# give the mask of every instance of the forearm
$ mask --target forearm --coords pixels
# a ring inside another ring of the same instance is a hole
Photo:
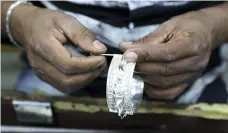
[[[9,29],[11,32],[12,37],[13,35],[14,40],[18,41],[18,40],[14,38],[16,36],[20,34],[21,34],[24,24],[23,26],[24,20],[28,19],[27,18],[27,15],[37,9],[38,9],[37,7],[32,5],[28,3],[20,2],[22,3],[15,3],[19,5],[15,5],[17,6],[13,8],[10,15],[9,20],[7,25],[9,25]],[[2,1],[1,7],[2,5],[1,12],[2,10],[1,18],[2,24],[1,22],[1,27],[2,37],[7,37],[6,25],[7,13],[10,7],[15,1]]]
[[[226,2],[222,4],[214,7],[202,9],[201,11],[205,12],[207,17],[205,23],[206,23],[211,27],[207,27],[211,29],[212,35],[212,41],[214,45],[214,47],[216,47],[223,43],[228,42],[228,2]]]
[[[6,22],[6,16],[8,9],[10,6],[10,5],[14,3],[14,1],[1,1],[1,29],[2,37],[6,37],[7,36],[6,33],[6,28],[5,23],[6,25],[5,20]]]

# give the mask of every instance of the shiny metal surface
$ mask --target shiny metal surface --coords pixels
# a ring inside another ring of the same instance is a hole
[[[117,133],[116,131],[100,130],[90,130],[84,129],[86,130],[80,129],[75,129],[59,128],[50,128],[38,127],[34,127],[18,126],[1,126],[1,132],[6,133]]]
[[[51,105],[49,102],[44,102],[30,101],[26,101],[14,100],[13,102],[13,106],[17,116],[18,121],[24,123],[32,123],[45,124],[49,124],[53,123],[53,115]]]
[[[138,109],[140,105],[142,97],[144,87],[144,83],[141,79],[134,77],[134,70],[136,63],[131,62],[127,62],[123,59],[123,55],[119,55],[115,54],[111,62],[108,72],[107,81],[106,94],[107,102],[109,109],[110,112],[118,113],[118,115],[122,118],[126,117],[128,115],[133,115]]]
[[[153,131],[149,131],[141,129],[142,130],[102,130],[84,129],[77,129],[59,128],[53,128],[35,127],[17,126],[8,126],[5,125],[1,126],[1,132],[4,133],[160,133],[162,132]],[[164,133],[163,131],[162,133]]]

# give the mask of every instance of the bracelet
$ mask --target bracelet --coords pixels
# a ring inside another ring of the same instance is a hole
[[[21,4],[25,3],[33,5],[31,4],[33,3],[29,3],[25,0],[19,0],[17,1],[10,6],[7,12],[6,17],[6,31],[8,36],[10,40],[15,46],[20,47],[22,46],[20,45],[14,40],[10,30],[10,26],[9,26],[10,24],[9,20],[10,21],[11,14],[14,9]]]
[[[132,115],[137,111],[140,106],[141,103],[144,86],[144,82],[138,77],[133,76],[134,70],[136,63],[128,62],[127,62],[123,59],[123,55],[121,55],[115,54],[111,62],[108,72],[106,88],[106,95],[108,107],[110,112],[118,113],[118,115],[122,118],[126,117],[128,115]]]

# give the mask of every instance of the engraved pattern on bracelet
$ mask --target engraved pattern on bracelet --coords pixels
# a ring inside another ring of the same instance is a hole
[[[118,113],[118,115],[122,118],[123,118],[128,115],[132,115],[136,112],[140,105],[142,97],[144,85],[143,81],[141,80],[137,77],[133,77],[135,65],[136,64],[131,62],[127,62],[123,59],[123,55],[119,55],[115,54],[111,62],[108,73],[107,82],[107,91],[106,89],[107,102],[109,109],[110,112]]]

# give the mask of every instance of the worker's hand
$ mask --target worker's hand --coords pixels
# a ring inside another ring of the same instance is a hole
[[[209,27],[203,18],[206,17],[204,12],[191,12],[184,15],[175,17],[168,21],[164,23],[157,29],[153,32],[139,40],[134,42],[122,42],[119,47],[125,52],[124,55],[126,61],[137,62],[136,71],[142,73],[139,74],[146,84],[145,90],[149,93],[148,94],[155,98],[166,99],[173,99],[185,89],[187,85],[199,76],[203,71],[207,65],[210,57],[211,52],[213,48],[213,31],[210,26]]]
[[[105,57],[99,56],[87,56],[74,57],[65,49],[63,45],[67,43],[71,43],[86,52],[96,54],[101,54],[106,52],[106,47],[96,39],[92,32],[82,25],[76,20],[71,16],[59,11],[56,11],[47,9],[43,9],[36,7],[24,5],[21,5],[14,10],[11,18],[11,22],[10,26],[12,33],[14,39],[21,44],[22,44],[27,52],[29,61],[36,75],[41,79],[49,83],[61,91],[68,93],[80,88],[84,86],[94,80],[102,71],[106,65],[106,61]]]

